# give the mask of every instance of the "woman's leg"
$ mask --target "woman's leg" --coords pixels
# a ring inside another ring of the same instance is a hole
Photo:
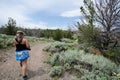
[[[23,61],[21,61],[22,65],[22,76],[26,76],[27,66],[27,59]]]
[[[22,61],[20,61],[20,67],[22,67]]]

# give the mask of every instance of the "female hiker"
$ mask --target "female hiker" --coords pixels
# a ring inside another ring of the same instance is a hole
[[[27,39],[24,38],[24,32],[20,31],[17,31],[15,39],[13,41],[13,45],[17,46],[16,47],[16,52],[15,53],[17,62],[18,61],[20,61],[20,65],[22,69],[22,78],[23,80],[27,80],[27,74],[26,76],[27,66],[27,60],[29,57],[29,51],[27,50],[30,50],[30,45]]]

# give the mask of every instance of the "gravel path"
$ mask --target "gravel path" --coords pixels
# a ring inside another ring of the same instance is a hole
[[[49,45],[49,43],[45,42],[38,42],[40,43],[35,43],[34,46],[32,46],[30,53],[30,58],[28,60],[28,73],[27,71],[28,77],[29,79],[27,80],[52,80],[49,76],[50,66],[48,64],[44,63],[44,61],[47,56],[46,52],[42,51],[43,48]],[[19,65],[19,61],[18,63],[15,59],[15,57],[14,53],[15,49],[12,49],[8,51],[3,53],[5,53],[6,53],[6,55],[2,55],[2,57],[1,56],[0,58],[2,58],[4,57],[5,59],[1,62],[0,63],[0,80],[21,80],[21,75],[20,77],[21,69]],[[2,51],[0,51],[0,53],[2,53],[4,52]]]

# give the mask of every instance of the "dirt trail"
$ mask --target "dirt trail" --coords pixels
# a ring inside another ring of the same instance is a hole
[[[32,49],[30,52],[30,58],[28,60],[28,75],[29,79],[27,80],[52,80],[49,76],[49,74],[48,74],[50,70],[50,66],[45,63],[44,62],[44,61],[47,56],[47,54],[43,51],[42,50],[43,48],[49,45],[49,43],[45,42],[39,42],[41,43],[37,43],[33,46],[32,46],[31,50]],[[15,59],[14,50],[16,49],[12,49],[7,52],[8,55],[6,56],[8,56],[6,61],[1,63],[0,64],[0,80],[21,80],[21,78],[19,74],[21,73],[21,69],[19,65],[19,61],[18,63]]]

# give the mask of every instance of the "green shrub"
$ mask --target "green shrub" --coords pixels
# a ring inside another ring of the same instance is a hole
[[[53,53],[65,51],[69,49],[74,49],[74,43],[70,43],[60,42],[57,41],[53,43],[49,46],[48,46],[42,50],[47,51]]]
[[[0,48],[6,48],[10,46],[13,46],[13,42],[14,36],[7,35],[3,34],[0,34]],[[39,41],[41,39],[34,37],[25,36],[25,38],[26,38],[31,42]]]
[[[120,74],[116,71],[120,71],[120,67],[117,67],[117,65],[106,58],[100,55],[95,55],[86,53],[82,50],[70,50],[63,52],[55,54],[54,53],[51,57],[51,60],[50,60],[53,65],[53,63],[56,64],[56,62],[59,63],[59,66],[63,66],[64,69],[62,70],[69,70],[73,69],[73,70],[77,71],[77,72],[79,75],[80,77],[81,75],[80,80],[118,80],[118,77],[112,76],[113,72],[117,73],[115,74]]]
[[[12,44],[13,36],[8,36],[4,34],[0,34],[0,48],[7,48],[8,46],[12,46]]]
[[[62,37],[63,39],[63,34],[62,30],[58,29],[56,29],[53,35],[53,39],[57,41],[61,41]]]
[[[62,66],[55,66],[51,69],[50,74],[51,77],[56,77],[56,76],[60,77],[62,74]]]
[[[67,43],[73,43],[74,41],[70,39],[66,38],[62,38],[61,41]]]
[[[50,59],[49,63],[53,65],[51,66],[58,66],[59,64],[59,60],[58,62],[59,56],[59,54],[54,54],[56,55],[53,55]]]
[[[98,70],[94,71],[95,72],[91,71],[93,72],[88,72],[81,77],[80,80],[120,80],[118,78],[107,74],[102,72]]]
[[[70,64],[69,63],[65,63],[64,66],[65,70],[70,70],[72,68]]]
[[[72,79],[70,80],[79,80],[76,76],[72,76]]]

